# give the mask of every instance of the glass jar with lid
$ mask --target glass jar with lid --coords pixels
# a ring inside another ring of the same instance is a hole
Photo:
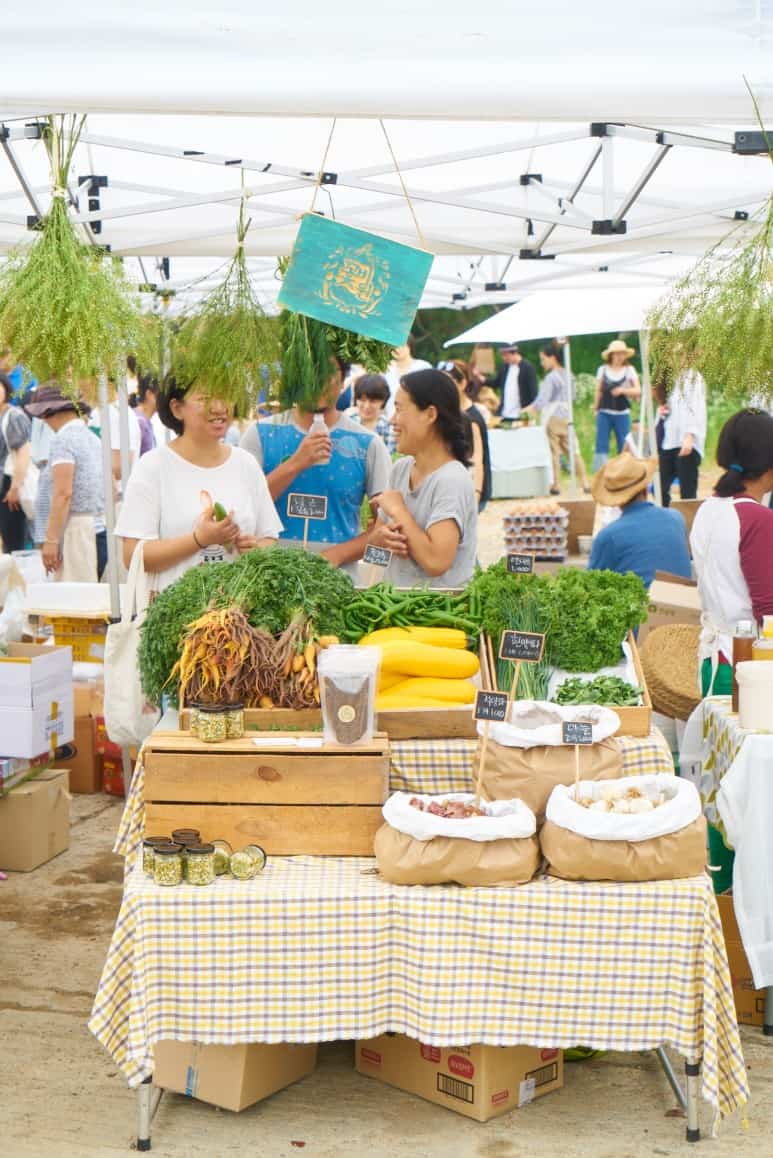
[[[253,878],[261,872],[266,862],[266,854],[261,847],[255,844],[251,844],[232,854],[230,862],[231,875],[235,878],[241,880],[248,880]]]
[[[215,850],[213,844],[207,843],[188,845],[186,852],[186,878],[189,884],[199,886],[212,884],[215,878],[214,857]]]
[[[191,828],[177,828],[172,833],[172,841],[176,843],[200,843],[200,830]]]
[[[224,741],[227,737],[227,718],[228,708],[221,705],[200,705],[197,722],[197,734],[200,741],[208,743],[215,743]]]
[[[240,739],[244,734],[244,705],[240,702],[227,705],[226,714],[226,735],[228,739]]]
[[[143,855],[142,864],[144,873],[151,876],[153,875],[154,856],[154,849],[157,844],[170,842],[168,836],[148,836],[143,838],[143,846],[142,851]]]
[[[215,875],[222,875],[228,872],[230,867],[230,860],[233,850],[231,844],[224,839],[218,838],[211,842],[214,849],[214,867]]]
[[[182,883],[183,875],[182,846],[172,842],[157,844],[154,849],[154,880],[157,885],[164,886],[174,886]]]

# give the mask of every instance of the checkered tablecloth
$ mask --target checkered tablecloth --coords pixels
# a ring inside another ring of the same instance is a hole
[[[716,796],[722,779],[733,763],[749,733],[741,729],[737,714],[733,713],[730,697],[710,697],[703,702],[703,737],[707,753],[703,762],[698,786],[703,804],[703,811],[709,821],[726,837],[725,828],[716,803]]]
[[[390,791],[441,793],[473,791],[477,741],[470,739],[397,740],[391,743]],[[661,732],[654,728],[647,738],[617,737],[623,756],[623,775],[673,773],[674,769],[670,748]],[[137,763],[113,850],[127,858],[127,871],[133,867],[142,836],[144,824],[144,772],[141,759]]]
[[[248,883],[220,877],[211,887],[158,888],[137,867],[130,875],[89,1025],[134,1087],[152,1072],[152,1046],[162,1038],[210,1043],[301,1042],[372,1037],[391,1030],[434,1045],[479,1043],[565,1048],[577,1045],[636,1052],[668,1043],[689,1060],[703,1059],[702,1094],[724,1117],[749,1097],[718,910],[708,876],[647,884],[581,884],[542,877],[521,888],[406,887],[390,885],[373,873],[371,859],[271,858],[263,875]]]

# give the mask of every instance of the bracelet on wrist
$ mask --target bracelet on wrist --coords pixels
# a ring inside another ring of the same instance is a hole
[[[195,530],[191,532],[196,545],[199,550],[204,550],[205,548],[204,544],[200,542],[196,533]]]

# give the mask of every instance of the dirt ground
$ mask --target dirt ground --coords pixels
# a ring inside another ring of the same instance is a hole
[[[122,802],[97,795],[73,797],[71,849],[31,874],[11,874],[0,886],[0,1091],[0,1153],[11,1158],[109,1158],[131,1150],[136,1135],[134,1098],[111,1059],[85,1028],[121,898],[122,861],[110,852]],[[565,1087],[526,1108],[482,1125],[354,1073],[352,1043],[322,1045],[316,1072],[306,1080],[237,1115],[166,1093],[154,1122],[153,1152],[161,1158],[222,1158],[259,1153],[267,1158],[285,1158],[302,1150],[312,1158],[394,1158],[434,1158],[451,1154],[472,1158],[576,1158],[633,1158],[684,1154],[684,1119],[670,1115],[676,1103],[653,1054],[607,1054],[590,1062],[567,1066]],[[710,1113],[702,1107],[703,1143],[693,1153],[719,1156],[769,1154],[773,1121],[773,1039],[765,1039],[760,1031],[744,1030],[743,1040],[753,1093],[747,1130],[737,1118],[722,1126],[718,1140],[709,1140]]]

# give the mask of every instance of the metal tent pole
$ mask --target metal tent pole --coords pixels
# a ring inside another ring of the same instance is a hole
[[[106,573],[110,588],[111,619],[116,620],[120,617],[120,604],[119,581],[116,553],[116,543],[114,535],[115,521],[114,491],[112,465],[112,450],[110,432],[110,414],[107,375],[101,372],[98,381],[98,397],[100,413],[102,453],[104,481],[105,519],[107,538],[107,560]]]
[[[651,384],[649,358],[649,330],[642,328],[639,333],[640,347],[642,366],[642,394],[640,406],[641,416],[640,444],[639,449],[643,453],[643,430],[646,414],[646,423],[651,442],[651,448],[656,454],[655,417]],[[662,495],[659,470],[655,473],[653,481],[656,503],[662,506]]]

